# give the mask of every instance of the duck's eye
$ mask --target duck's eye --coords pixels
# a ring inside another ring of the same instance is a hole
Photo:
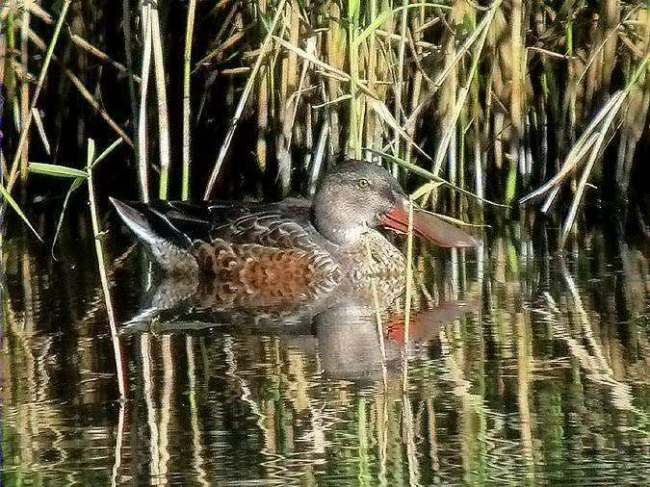
[[[370,183],[370,181],[364,178],[357,180],[357,184],[358,188],[363,189],[369,187]]]

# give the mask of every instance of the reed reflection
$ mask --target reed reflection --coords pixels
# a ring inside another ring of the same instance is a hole
[[[128,390],[125,404],[117,404],[111,344],[98,281],[91,262],[87,266],[69,250],[57,263],[18,240],[6,241],[3,358],[3,479],[7,482],[106,484],[210,485],[243,482],[315,485],[405,485],[568,482],[593,480],[642,482],[650,472],[648,430],[650,410],[648,319],[650,280],[647,249],[632,242],[586,234],[590,247],[560,256],[547,252],[539,242],[503,235],[489,241],[477,263],[459,253],[454,264],[421,251],[415,261],[417,295],[405,349],[402,284],[376,282],[379,307],[369,285],[302,307],[226,306],[211,283],[159,282],[143,293],[148,279],[135,252],[117,263],[111,274],[116,313],[121,322]],[[403,354],[408,358],[408,388],[402,392]],[[71,273],[68,263],[77,262],[77,270]]]

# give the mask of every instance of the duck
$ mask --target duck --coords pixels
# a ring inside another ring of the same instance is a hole
[[[387,237],[384,232],[407,233],[410,200],[395,178],[379,164],[357,160],[349,160],[334,167],[324,175],[312,199],[290,198],[271,203],[227,201],[207,201],[196,203],[181,201],[156,201],[148,203],[110,199],[119,217],[142,244],[164,274],[178,276],[197,283],[208,282],[211,290],[222,302],[287,304],[298,305],[332,293],[336,289],[354,287],[376,276],[390,287],[399,287],[405,272],[405,256]],[[479,242],[465,231],[413,205],[412,226],[414,234],[444,249],[476,247]]]

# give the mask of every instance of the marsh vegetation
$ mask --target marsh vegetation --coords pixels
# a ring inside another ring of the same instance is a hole
[[[0,13],[0,195],[4,205],[0,253],[2,337],[2,479],[7,485],[110,484],[208,485],[244,482],[289,485],[449,485],[645,482],[649,474],[649,346],[648,177],[650,82],[650,10],[645,1],[507,0],[395,1],[229,0],[1,0]],[[323,171],[345,158],[364,158],[386,165],[420,206],[479,226],[484,246],[441,255],[409,237],[406,242],[408,289],[389,313],[358,317],[321,314],[274,328],[234,313],[206,316],[142,314],[143,304],[184,292],[183,283],[157,289],[148,261],[126,241],[108,211],[107,196],[129,199],[277,199],[293,193],[312,194]],[[640,228],[643,240],[627,240],[629,227]],[[148,317],[145,327],[131,327],[133,316]],[[593,226],[592,215],[606,218],[607,225]]]
[[[101,192],[132,198],[192,199],[242,196],[276,198],[294,191],[310,192],[323,169],[344,157],[381,159],[412,191],[433,180],[418,193],[421,203],[461,217],[479,217],[488,200],[515,208],[520,201],[563,219],[563,244],[584,202],[611,201],[644,209],[647,171],[639,161],[648,144],[650,14],[644,1],[509,1],[393,2],[381,0],[331,2],[201,1],[122,2],[6,0],[1,6],[0,68],[3,98],[3,192],[24,203],[43,195],[59,197],[66,189],[33,173],[63,176],[67,169],[85,167],[88,140],[93,138],[102,150],[119,139],[121,146],[102,168]]]

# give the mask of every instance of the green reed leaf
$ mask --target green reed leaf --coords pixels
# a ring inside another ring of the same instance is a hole
[[[74,168],[56,164],[33,162],[29,162],[29,169],[31,173],[55,177],[72,178],[87,178],[87,172]]]

